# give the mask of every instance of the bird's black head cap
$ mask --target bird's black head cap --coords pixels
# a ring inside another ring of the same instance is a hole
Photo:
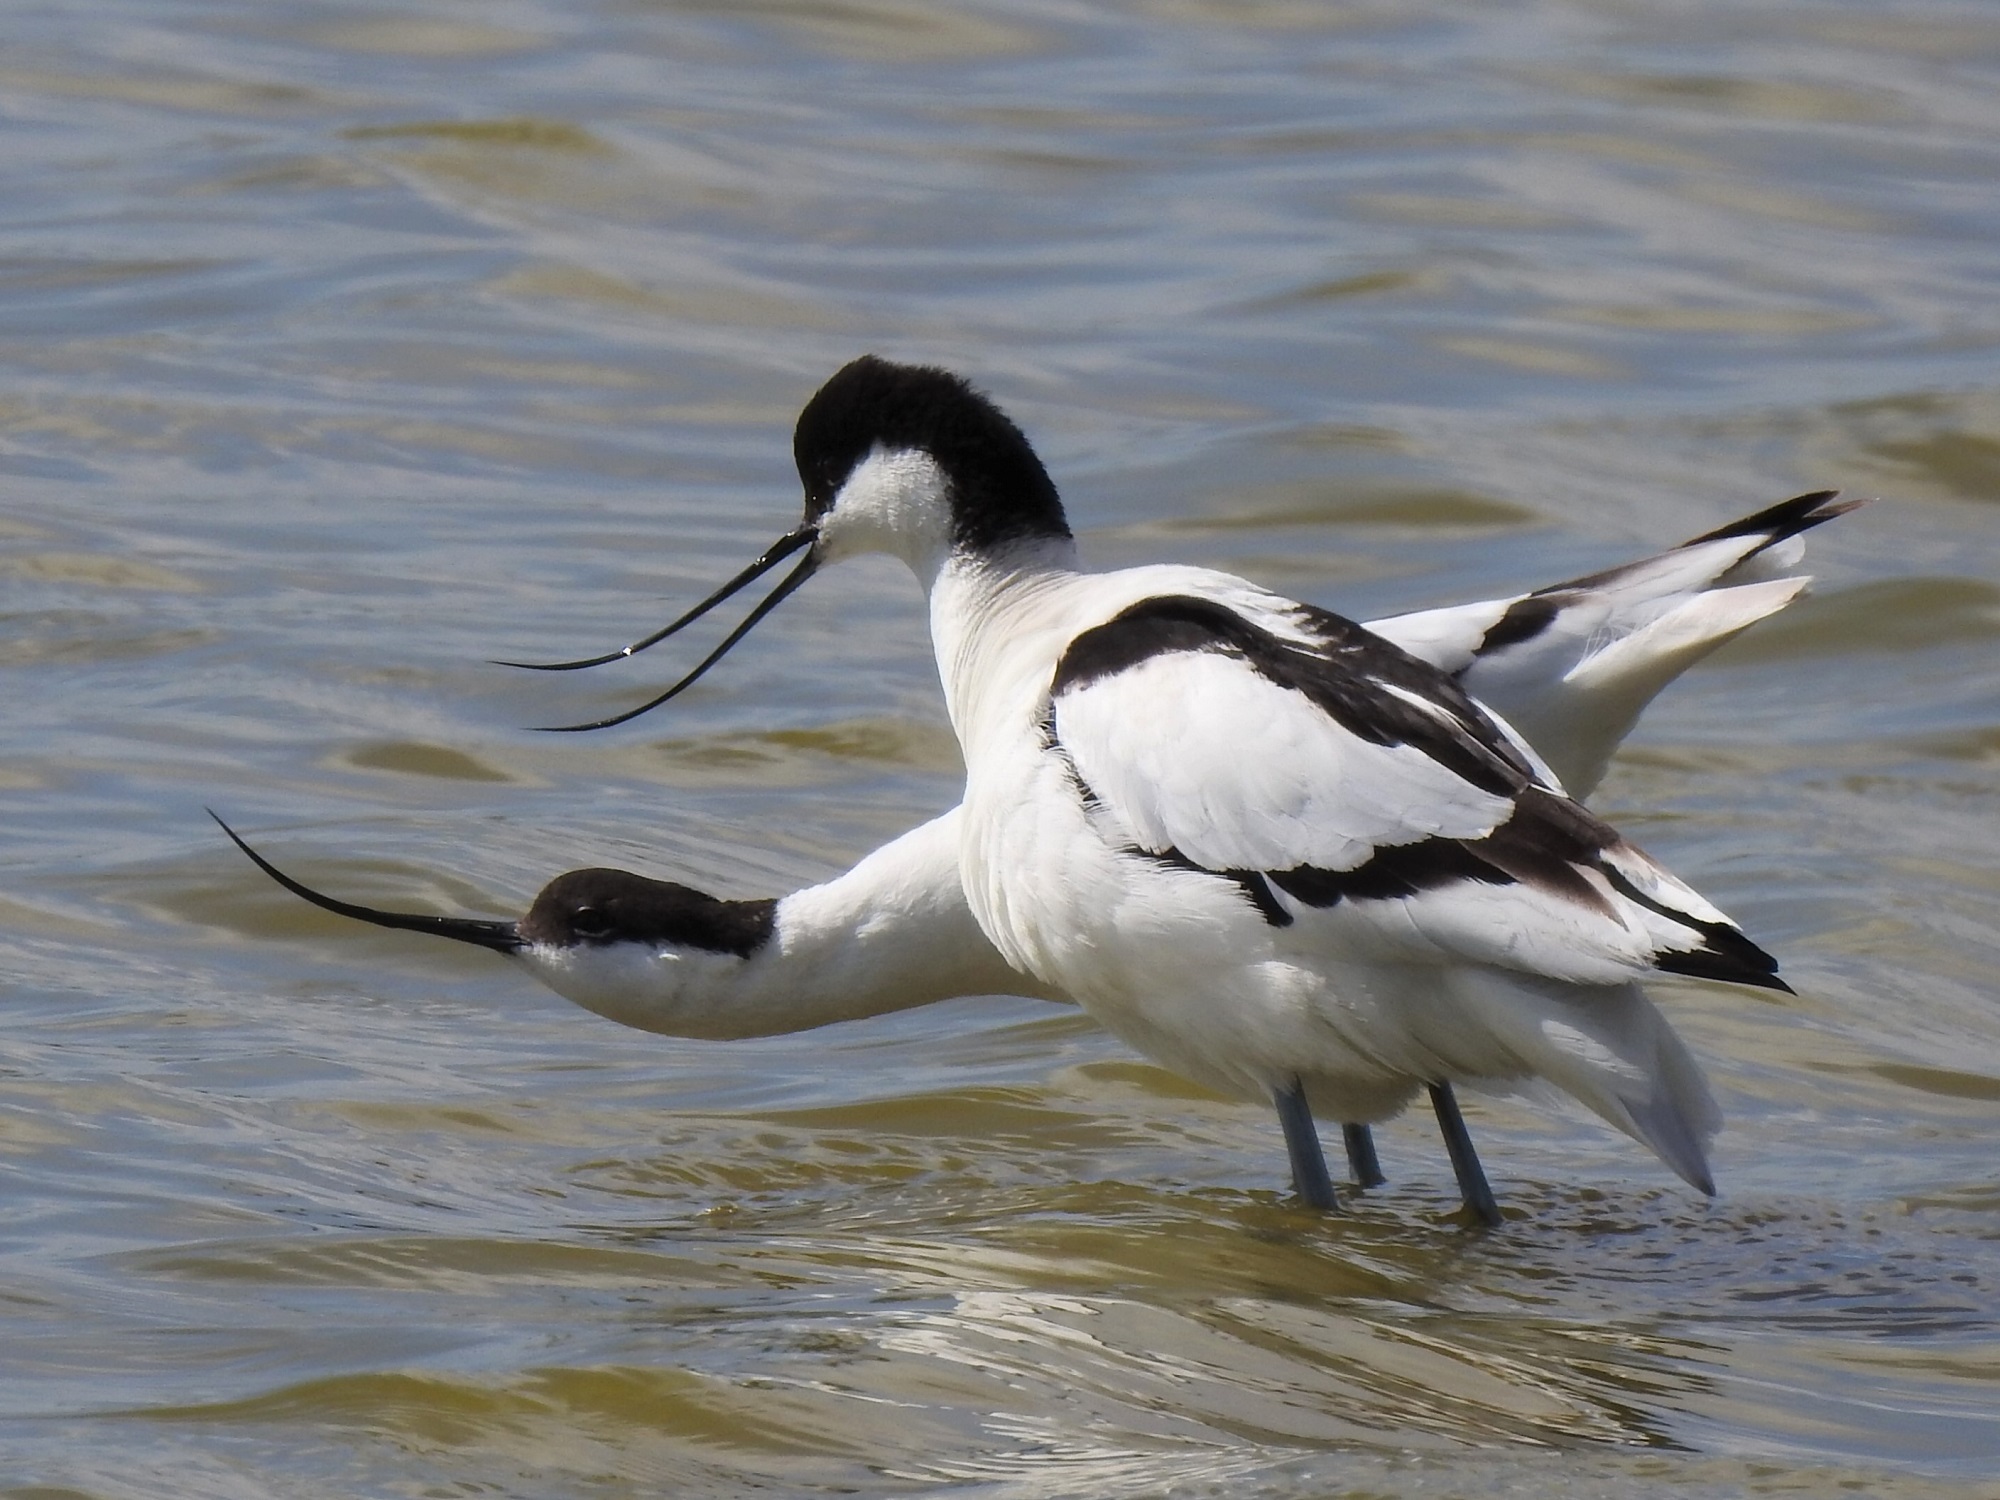
[[[559,875],[542,890],[518,928],[523,943],[558,947],[607,945],[622,942],[684,947],[747,958],[769,941],[775,928],[775,900],[725,900],[682,885],[615,869],[587,868]]]
[[[959,547],[983,551],[1016,540],[1071,535],[1056,488],[1022,430],[989,399],[962,378],[941,368],[899,364],[868,354],[841,368],[810,400],[799,417],[794,434],[795,459],[805,490],[808,519],[817,520],[830,509],[842,485],[873,449],[923,451],[937,461],[952,487],[952,541]]]

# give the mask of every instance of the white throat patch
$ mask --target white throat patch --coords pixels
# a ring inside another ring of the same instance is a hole
[[[816,550],[822,561],[829,563],[864,553],[885,552],[902,559],[927,580],[936,573],[948,552],[952,527],[948,480],[931,455],[914,449],[887,450],[878,445],[853,469],[819,524]]]

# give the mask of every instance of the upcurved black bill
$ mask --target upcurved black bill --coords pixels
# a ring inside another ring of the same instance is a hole
[[[585,669],[631,657],[666,639],[702,617],[801,548],[810,545],[817,533],[811,525],[802,525],[779,539],[755,561],[709,596],[665,627],[619,650],[587,659],[552,663],[498,661],[493,664],[539,671],[565,671]],[[583,724],[579,729],[601,726]]]
[[[637,707],[603,719],[573,725],[537,726],[543,732],[582,732],[619,725],[641,716],[671,700],[696,682],[758,623],[810,577],[818,565],[816,556],[809,552],[796,568],[760,603],[705,657],[688,673],[659,695]]]
[[[526,946],[514,922],[391,912],[342,901],[311,889],[279,870],[243,840],[213,809],[205,809],[243,853],[274,881],[297,896],[329,912],[388,928],[408,930],[444,937],[511,954]]]

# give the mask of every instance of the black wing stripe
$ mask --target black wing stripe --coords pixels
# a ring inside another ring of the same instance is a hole
[[[1537,637],[1560,615],[1574,596],[1569,594],[1535,593],[1518,598],[1485,633],[1473,653],[1475,658]]]
[[[1354,870],[1332,871],[1309,865],[1274,872],[1203,871],[1239,883],[1272,927],[1290,925],[1292,918],[1269,892],[1272,886],[1303,905],[1324,910],[1344,902],[1405,899],[1466,882],[1498,886],[1523,882],[1610,913],[1610,905],[1577,865],[1560,865],[1544,852],[1529,872],[1517,875],[1493,860],[1495,837],[1480,841],[1432,839],[1385,849]],[[1590,865],[1622,895],[1701,936],[1699,948],[1657,952],[1652,965],[1661,972],[1793,992],[1777,972],[1777,961],[1731,924],[1702,921],[1645,896],[1614,868],[1593,860]],[[1178,868],[1202,870],[1176,851],[1147,857]]]
[[[1520,794],[1513,817],[1486,838],[1467,844],[1479,857],[1523,882],[1616,919],[1614,907],[1585,871],[1602,869],[1601,852],[1620,841],[1616,831],[1575,802],[1536,786]]]
[[[1291,926],[1295,917],[1276,898],[1271,889],[1270,879],[1262,872],[1246,870],[1212,870],[1195,862],[1176,849],[1155,852],[1129,846],[1120,852],[1162,866],[1225,879],[1238,885],[1248,900],[1268,925],[1278,927]]]
[[[1131,607],[1107,623],[1085,631],[1072,640],[1057,665],[1051,691],[1056,695],[1106,679],[1160,655],[1203,651],[1242,656],[1243,652],[1216,615],[1240,619],[1235,613],[1201,600],[1176,596],[1151,599]]]
[[[1515,884],[1516,877],[1483,859],[1467,843],[1446,839],[1430,839],[1383,849],[1354,870],[1335,871],[1307,865],[1268,874],[1270,881],[1297,901],[1316,908],[1330,908],[1345,900],[1382,900],[1406,898],[1457,883],[1472,882],[1494,885]]]
[[[1585,871],[1598,868],[1600,852],[1618,839],[1614,831],[1574,804],[1536,787],[1523,794],[1513,817],[1487,837],[1476,840],[1433,838],[1380,849],[1366,862],[1350,871],[1331,871],[1308,865],[1269,875],[1278,888],[1309,906],[1329,907],[1344,899],[1396,899],[1462,882],[1496,885],[1522,883],[1616,919],[1610,903]]]

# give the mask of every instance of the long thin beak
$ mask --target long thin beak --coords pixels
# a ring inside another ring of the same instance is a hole
[[[705,599],[663,628],[617,651],[585,659],[552,663],[500,661],[494,664],[538,671],[569,671],[589,668],[631,657],[666,639],[702,617],[801,548],[810,545],[816,536],[816,529],[807,523],[783,536],[750,565]]]
[[[628,722],[666,703],[694,684],[756,625],[808,579],[819,565],[816,556],[809,551],[801,563],[710,652],[693,669],[663,692],[639,706],[599,720],[570,725],[537,726],[545,732],[580,732],[610,727]],[[791,533],[757,563],[699,609],[706,609],[792,551],[812,540],[808,531],[800,542],[801,532]],[[692,614],[665,630],[627,650],[643,649],[686,622]]]
[[[244,854],[279,885],[305,900],[327,911],[382,927],[414,931],[462,941],[509,955],[526,946],[514,922],[391,912],[343,901],[313,890],[279,870],[244,841],[217,813],[207,808],[209,814]]]

